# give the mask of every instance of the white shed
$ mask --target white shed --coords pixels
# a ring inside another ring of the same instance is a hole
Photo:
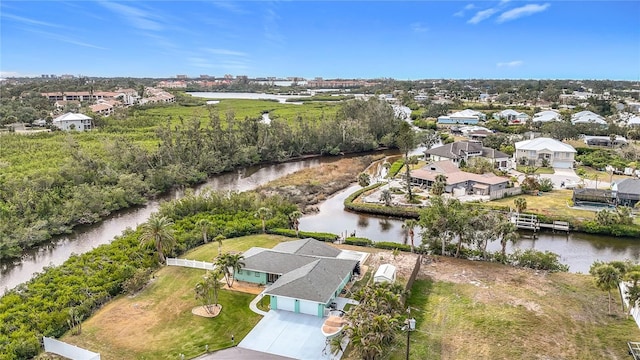
[[[374,283],[385,282],[389,282],[393,283],[396,278],[396,267],[390,264],[382,264],[375,273],[374,278]]]

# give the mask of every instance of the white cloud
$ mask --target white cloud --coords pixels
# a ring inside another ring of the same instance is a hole
[[[234,13],[238,14],[242,14],[247,13],[240,7],[239,7],[237,2],[229,1],[214,1],[210,3],[221,9]]]
[[[163,26],[157,21],[153,19],[158,17],[149,11],[122,4],[110,2],[100,2],[101,5],[114,12],[124,18],[133,26],[139,29],[146,30],[158,31],[163,29]]]
[[[234,56],[238,56],[243,57],[248,55],[246,53],[227,49],[225,49],[207,48],[206,51],[212,54],[219,55]]]
[[[428,28],[421,23],[419,22],[415,22],[417,23],[413,23],[410,25],[412,30],[413,31],[417,33],[423,33],[428,31]]]
[[[498,23],[502,23],[508,21],[514,20],[519,18],[532,15],[546,10],[550,6],[549,2],[544,4],[529,4],[516,8],[506,11],[499,16],[497,20]]]
[[[47,22],[19,16],[5,13],[3,13],[2,16],[4,18],[11,19],[25,24],[32,25],[37,25],[42,26],[59,28],[63,28],[64,27],[60,25]]]
[[[516,61],[504,62],[499,62],[495,65],[498,67],[506,67],[511,68],[518,67],[524,64],[524,62],[520,60],[514,60]]]
[[[478,11],[469,21],[468,19],[468,23],[473,24],[477,24],[482,21],[487,19],[497,12],[499,10],[497,10],[493,8],[489,8],[489,9]]]
[[[465,11],[467,10],[471,10],[475,8],[475,5],[471,3],[469,4],[468,4],[461,10],[455,13],[454,12],[454,16],[458,17],[462,17],[465,15]]]

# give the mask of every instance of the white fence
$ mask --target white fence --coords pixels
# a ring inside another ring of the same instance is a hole
[[[100,360],[100,354],[92,352],[88,350],[51,338],[43,337],[44,347],[45,352],[56,354],[73,360]]]
[[[166,261],[167,266],[178,266],[185,267],[202,269],[209,270],[214,270],[216,266],[212,263],[201,261],[184,259],[172,258],[167,258]]]
[[[626,307],[628,308],[629,306],[629,301],[627,298],[627,291],[628,285],[624,282],[620,282],[619,286],[622,297]],[[636,305],[630,310],[630,314],[634,319],[640,328],[640,308]]]

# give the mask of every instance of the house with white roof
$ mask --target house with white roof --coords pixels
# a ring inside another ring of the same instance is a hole
[[[534,116],[532,119],[533,122],[541,122],[543,123],[553,121],[560,121],[561,117],[560,113],[554,110],[545,110],[534,114]]]
[[[629,119],[628,120],[626,124],[627,126],[632,127],[640,127],[640,116],[636,116]]]
[[[456,112],[449,115],[443,116],[438,117],[437,122],[439,124],[456,124],[473,125],[477,124],[481,121],[486,120],[486,115],[481,112],[469,109],[467,109],[462,111]]]
[[[602,116],[599,115],[590,111],[581,111],[572,115],[571,120],[572,124],[590,124],[588,123],[603,125],[607,125],[607,123]]]
[[[513,124],[518,124],[525,123],[529,119],[529,115],[525,113],[519,112],[511,109],[507,109],[493,114],[494,119],[502,120],[503,119],[508,121]]]
[[[80,131],[87,131],[92,129],[92,118],[83,114],[77,113],[73,113],[69,112],[58,117],[52,120],[52,124],[62,130],[67,131],[73,130]]]
[[[541,166],[544,160],[548,161],[550,166],[556,168],[573,168],[576,151],[572,146],[551,138],[540,137],[515,143],[514,161],[521,164],[521,159],[525,159],[528,165]]]

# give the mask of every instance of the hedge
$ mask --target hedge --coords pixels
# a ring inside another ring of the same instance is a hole
[[[383,185],[383,183],[378,183],[359,190],[347,197],[344,201],[345,208],[352,211],[357,212],[405,218],[419,218],[420,212],[420,208],[410,207],[394,207],[374,204],[354,203],[355,199],[365,192],[374,189]]]
[[[367,247],[368,246],[372,246],[373,242],[370,239],[358,237],[347,237],[345,240],[345,244],[350,245]]]
[[[396,176],[399,171],[400,171],[404,164],[404,159],[399,159],[392,164],[389,169],[388,176],[386,177],[391,178],[392,178]]]
[[[391,250],[399,249],[398,250],[406,252],[411,252],[411,247],[412,246],[403,244],[391,242],[377,242],[373,244],[375,248]]]
[[[586,233],[595,234],[599,234],[616,236],[621,237],[630,237],[640,239],[640,226],[634,225],[608,225],[610,226],[601,225],[594,221],[585,221],[577,226],[578,230]]]
[[[275,235],[278,235],[295,238],[297,237],[302,238],[313,238],[317,240],[327,242],[331,242],[335,241],[338,237],[338,235],[330,233],[316,232],[298,231],[299,236],[296,236],[295,230],[280,228],[274,228],[272,229],[267,229],[267,233]]]

